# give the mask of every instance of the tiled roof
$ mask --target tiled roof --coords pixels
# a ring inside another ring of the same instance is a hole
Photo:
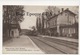
[[[50,17],[48,20],[49,20],[63,13],[64,12],[68,11],[69,12],[74,15],[77,15],[68,9],[67,9],[63,11],[58,14],[55,15]]]

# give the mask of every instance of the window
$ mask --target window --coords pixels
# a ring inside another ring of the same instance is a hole
[[[65,16],[67,16],[67,13],[65,13]]]
[[[69,33],[69,29],[68,28],[64,28],[63,31],[64,34],[68,34]]]
[[[70,28],[70,34],[75,33],[75,29],[74,28]]]
[[[54,20],[53,23],[54,26],[56,24],[56,20]]]
[[[14,36],[14,32],[12,30],[12,36]]]

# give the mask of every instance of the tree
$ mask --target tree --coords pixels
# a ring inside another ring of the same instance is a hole
[[[38,18],[37,16],[36,25],[36,26],[38,33],[41,33],[42,31],[42,25],[41,16],[39,16]]]
[[[39,29],[39,23],[38,18],[37,16],[36,24],[37,32]]]
[[[41,27],[42,29],[41,22],[41,18],[39,16],[39,31],[41,34]]]
[[[36,31],[36,30],[35,26],[33,26],[30,28],[34,31]]]
[[[25,7],[21,6],[17,6],[9,5],[4,5],[3,8],[3,18],[4,16],[3,20],[6,20],[4,21],[9,20],[11,23],[12,21],[17,22],[22,22],[24,18],[23,19],[24,12],[23,8]]]
[[[23,18],[24,12],[23,8],[25,7],[22,6],[9,5],[8,5],[4,5],[3,8],[3,35],[8,36],[6,37],[10,37],[11,24],[14,24],[12,23],[17,24],[17,26],[20,30],[20,22],[21,22],[25,19]],[[5,30],[6,30],[6,31],[5,32]]]
[[[48,19],[52,16],[53,16],[59,13],[60,9],[58,7],[54,6],[47,6],[49,7],[45,10],[46,14],[46,17],[47,15]]]
[[[42,14],[42,33],[44,33],[44,18],[45,20],[44,15],[44,11]]]

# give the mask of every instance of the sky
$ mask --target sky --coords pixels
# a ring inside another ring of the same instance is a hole
[[[26,15],[27,12],[30,12],[27,14],[32,13],[41,13],[45,11],[46,8],[47,10],[47,6],[24,6],[25,15],[24,16],[24,20],[20,25],[22,30],[23,29],[31,29],[32,26],[36,26],[36,16],[32,15],[33,16]],[[76,12],[77,8],[73,6],[56,6],[61,9],[62,8],[64,8],[64,10],[67,8],[69,8],[71,11]]]
[[[29,27],[31,27],[36,25],[36,16],[30,16],[24,15],[24,20],[21,24],[21,29],[32,29]],[[24,6],[24,8],[25,12],[34,13],[40,13],[44,12],[47,7],[41,6]]]

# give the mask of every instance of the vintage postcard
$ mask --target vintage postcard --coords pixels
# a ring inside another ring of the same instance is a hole
[[[79,46],[78,47],[79,42],[78,41],[79,37],[78,34],[79,30],[78,28],[79,20],[78,22],[79,18],[79,6],[38,6],[34,5],[36,6],[20,5],[3,5],[2,8],[3,12],[2,16],[3,14],[3,25],[2,23],[3,27],[3,31],[2,35],[3,33],[2,39],[3,37],[3,45],[2,50],[3,54],[29,54],[27,53],[32,54],[36,53],[41,54],[78,54]]]

